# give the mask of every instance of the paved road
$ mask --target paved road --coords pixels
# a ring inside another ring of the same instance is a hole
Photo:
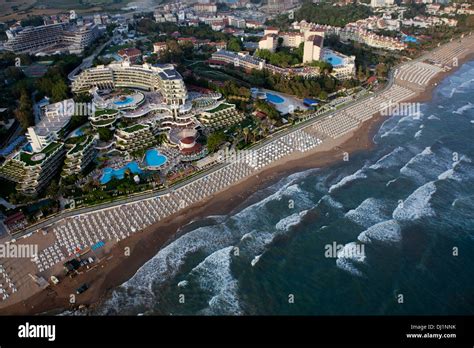
[[[83,59],[83,60],[80,65],[76,67],[73,71],[72,70],[68,76],[68,80],[73,81],[75,77],[80,71],[88,68],[91,67],[94,60],[99,53],[107,46],[112,42],[113,38],[114,37],[110,38],[107,42],[100,46],[89,56]]]

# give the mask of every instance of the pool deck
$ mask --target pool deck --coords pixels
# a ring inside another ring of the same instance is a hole
[[[294,96],[271,90],[263,89],[259,89],[259,92],[271,93],[272,94],[277,95],[284,99],[285,100],[281,103],[276,104],[272,103],[279,112],[283,114],[287,114],[289,111],[291,105],[293,105],[296,110],[298,107],[303,110],[307,110],[308,108],[304,105],[303,101],[295,97]]]

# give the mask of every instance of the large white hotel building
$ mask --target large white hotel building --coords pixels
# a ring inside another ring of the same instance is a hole
[[[137,88],[149,91],[160,91],[163,97],[164,104],[173,105],[183,105],[187,98],[187,90],[180,74],[179,74],[171,64],[153,66],[148,64],[138,65],[133,65],[127,61],[120,63],[115,63],[105,66],[101,65],[91,69],[86,70],[76,77],[72,84],[72,91],[75,93],[87,92],[94,87],[101,89],[130,88]]]
[[[64,23],[58,23],[56,24],[45,25],[34,27],[27,27],[15,26],[6,31],[8,41],[4,44],[4,48],[15,53],[24,53],[33,54],[50,50],[57,50],[66,51],[70,53],[80,53],[96,39],[102,32],[97,25],[91,23],[81,26]]]

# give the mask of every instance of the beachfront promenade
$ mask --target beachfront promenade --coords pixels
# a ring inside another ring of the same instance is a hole
[[[383,90],[365,97],[328,114],[309,117],[303,122],[288,130],[275,134],[263,142],[252,147],[244,156],[230,162],[224,162],[205,172],[200,173],[161,192],[154,192],[133,196],[120,201],[69,211],[24,231],[21,238],[17,238],[17,242],[26,243],[41,229],[46,230],[50,241],[39,253],[38,257],[33,262],[36,272],[57,271],[63,262],[79,251],[92,246],[102,241],[112,243],[122,240],[135,233],[212,196],[244,179],[255,175],[280,159],[310,151],[331,139],[336,139],[359,128],[362,123],[381,111],[389,103],[398,103],[413,97],[426,88],[431,80],[440,72],[448,70],[454,58],[465,54],[474,50],[474,39],[470,36],[463,39],[461,43],[456,40],[422,57],[399,66],[391,72],[389,82]],[[22,285],[27,281],[25,273],[11,260],[0,260],[0,265],[8,263],[8,280],[5,284],[3,297],[5,301],[14,292],[22,293]],[[2,285],[2,275],[7,273],[0,273],[0,285]],[[0,307],[3,298],[0,293]],[[452,57],[453,52],[458,56]]]

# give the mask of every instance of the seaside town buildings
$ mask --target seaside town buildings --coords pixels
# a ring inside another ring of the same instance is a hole
[[[341,41],[354,41],[366,44],[372,47],[381,48],[389,50],[402,50],[406,48],[407,44],[398,38],[379,35],[367,29],[365,22],[356,22],[347,24],[344,28],[316,24],[303,21],[291,23],[294,30],[298,30],[302,32],[308,32],[320,30],[329,35],[337,35]]]
[[[96,24],[89,23],[85,25],[79,25],[64,23],[58,23],[32,27],[24,27],[17,25],[10,28],[6,33],[8,40],[4,45],[4,48],[15,53],[24,53],[33,54],[46,51],[54,51],[58,50],[76,54],[80,53],[98,37],[103,33],[102,29]]]
[[[280,74],[287,76],[295,76],[310,77],[319,75],[319,68],[310,66],[295,67],[283,68],[267,63],[263,59],[252,56],[246,52],[240,52],[238,53],[224,50],[220,50],[214,53],[208,62],[211,67],[217,67],[228,65],[232,65],[235,67],[241,68],[249,72],[254,69],[259,70],[265,69],[271,73]],[[327,49],[323,49],[320,58],[324,59],[328,57],[332,57],[337,56],[340,61],[337,65],[333,63],[333,68],[332,75],[340,79],[349,79],[353,77],[355,73],[355,56],[349,57]]]
[[[301,43],[304,43],[304,48],[303,63],[309,63],[313,61],[321,59],[321,54],[324,41],[324,31],[318,30],[314,30],[309,27],[300,32],[279,32],[279,30],[275,28],[269,28],[265,29],[263,38],[259,42],[259,49],[265,49],[274,52],[278,46],[278,42],[281,38],[283,47],[290,47],[295,48],[299,47]]]
[[[121,58],[131,63],[135,63],[141,58],[142,54],[142,52],[138,49],[133,47],[131,48],[127,48],[119,50],[117,53]]]
[[[379,7],[392,6],[395,4],[394,0],[371,0],[370,5],[372,7]]]

